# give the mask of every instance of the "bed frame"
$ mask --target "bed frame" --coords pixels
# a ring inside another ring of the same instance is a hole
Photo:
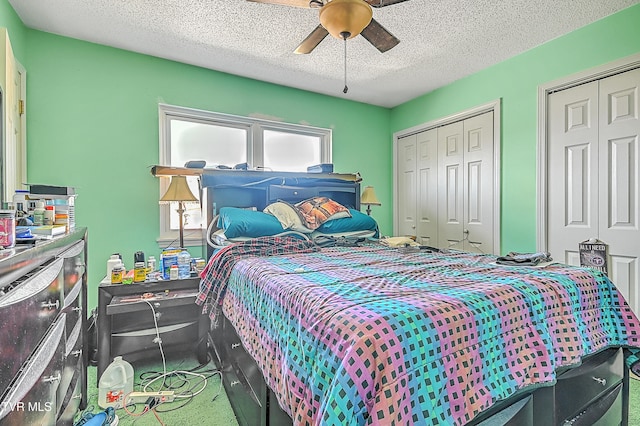
[[[520,393],[494,406],[473,420],[470,425],[487,426],[508,425],[517,426],[572,425],[628,425],[629,389],[629,372],[625,362],[625,350],[621,348],[612,348],[587,357],[580,366],[559,371],[557,383],[553,386],[543,387]],[[261,210],[270,203],[280,199],[295,202],[317,195],[328,196],[346,206],[360,209],[360,179],[358,174],[349,175],[220,170],[212,170],[202,173],[201,184],[205,201],[208,221],[216,215],[217,210],[225,206],[240,207],[255,207]],[[279,426],[292,424],[292,420],[279,406],[274,393],[267,387],[261,373],[253,359],[245,352],[235,331],[224,317],[217,327],[210,329],[208,334],[209,352],[223,374],[223,383],[240,426]],[[208,247],[202,251],[211,256],[212,248]]]

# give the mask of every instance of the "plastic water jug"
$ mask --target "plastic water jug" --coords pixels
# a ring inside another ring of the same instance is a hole
[[[178,279],[186,279],[190,277],[191,263],[191,256],[189,252],[183,249],[178,255]]]
[[[103,409],[111,406],[115,409],[123,407],[124,397],[133,391],[133,387],[134,371],[132,366],[120,356],[117,356],[109,366],[105,370],[99,380],[99,386],[98,405]]]

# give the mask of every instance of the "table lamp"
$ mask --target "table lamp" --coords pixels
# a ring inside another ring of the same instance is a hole
[[[361,196],[360,204],[368,206],[366,210],[368,216],[371,212],[371,205],[375,205],[380,206],[381,204],[376,195],[373,186],[366,186]]]
[[[178,203],[178,207],[177,211],[179,215],[179,233],[180,247],[184,249],[183,215],[185,211],[183,203],[186,202],[197,202],[198,200],[190,190],[185,176],[172,176],[170,184],[165,194],[160,199],[160,203],[165,203],[177,201]]]

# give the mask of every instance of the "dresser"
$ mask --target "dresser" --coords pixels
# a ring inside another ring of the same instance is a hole
[[[75,413],[86,406],[87,378],[86,321],[87,289],[86,228],[77,228],[69,234],[49,240],[39,241],[34,245],[19,245],[14,249],[0,251],[0,323],[2,327],[0,338],[0,425],[72,425]]]

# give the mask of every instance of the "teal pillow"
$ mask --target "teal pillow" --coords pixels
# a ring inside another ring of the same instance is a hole
[[[260,211],[231,207],[224,207],[220,209],[217,227],[224,231],[224,235],[228,238],[269,236],[282,233],[284,230],[278,219],[274,216]]]
[[[376,231],[376,236],[377,238],[378,224],[371,216],[354,209],[348,209],[352,216],[350,217],[339,218],[326,221],[315,230],[324,234],[337,234],[345,232],[362,231],[367,230]]]

